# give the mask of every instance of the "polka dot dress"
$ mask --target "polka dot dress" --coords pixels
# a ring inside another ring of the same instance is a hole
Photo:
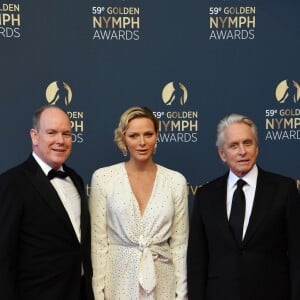
[[[96,170],[93,175],[89,202],[91,218],[92,238],[93,287],[96,300],[105,299],[114,300],[155,299],[160,300],[187,299],[186,276],[186,254],[188,234],[188,192],[186,180],[180,173],[158,165],[157,172],[151,196],[143,215],[141,215],[137,201],[131,190],[124,163],[114,165]]]

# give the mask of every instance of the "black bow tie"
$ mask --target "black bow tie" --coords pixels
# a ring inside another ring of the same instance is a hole
[[[51,169],[48,173],[47,178],[48,176],[49,181],[50,180],[56,177],[60,178],[64,178],[63,179],[67,177],[68,176],[68,172],[65,172],[58,170]]]

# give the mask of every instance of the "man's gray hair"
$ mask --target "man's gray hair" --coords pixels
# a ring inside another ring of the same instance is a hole
[[[234,123],[241,123],[247,125],[251,128],[257,143],[258,145],[258,137],[257,128],[254,122],[248,117],[243,115],[237,114],[230,114],[222,119],[219,123],[217,127],[217,132],[216,145],[218,149],[223,147],[224,143],[224,132],[226,128],[230,125]]]

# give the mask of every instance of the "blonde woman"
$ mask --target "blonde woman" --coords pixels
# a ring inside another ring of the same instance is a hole
[[[153,161],[153,155],[156,150],[158,134],[158,122],[151,110],[145,107],[131,107],[121,115],[119,126],[115,130],[115,142],[124,155],[129,157],[127,161],[96,170],[92,177],[90,203],[92,238],[93,287],[96,300],[103,299],[156,299],[160,300],[187,299],[186,264],[186,256],[188,232],[188,196],[186,180],[182,174],[159,165]]]

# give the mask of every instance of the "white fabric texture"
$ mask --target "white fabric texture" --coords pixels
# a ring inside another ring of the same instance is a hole
[[[93,287],[96,300],[105,299],[112,300],[155,299],[160,300],[187,299],[186,266],[186,255],[188,236],[188,188],[184,176],[177,172],[158,165],[156,176],[151,196],[143,215],[141,215],[137,201],[131,189],[124,162],[96,170],[92,176],[91,192],[89,201],[91,218],[92,236]]]

